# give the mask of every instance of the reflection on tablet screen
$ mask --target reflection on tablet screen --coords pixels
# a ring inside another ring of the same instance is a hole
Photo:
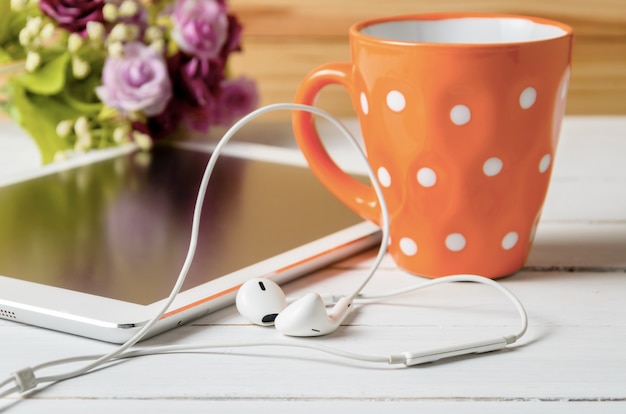
[[[149,304],[167,296],[179,272],[188,248],[192,214],[198,188],[209,154],[162,145],[149,153],[137,152],[0,188],[0,274],[140,304]],[[362,221],[329,193],[306,168],[233,157],[224,155],[218,162],[210,183],[204,205],[198,249],[184,289],[189,288]]]

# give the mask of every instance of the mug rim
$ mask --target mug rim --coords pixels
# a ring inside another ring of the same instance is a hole
[[[380,43],[385,44],[412,46],[418,45],[429,47],[453,47],[466,48],[489,47],[497,47],[537,43],[552,41],[572,36],[574,30],[570,25],[551,19],[540,17],[516,14],[494,13],[452,12],[444,12],[442,13],[426,13],[395,15],[387,16],[365,20],[354,23],[350,28],[349,32],[351,38],[361,38]],[[497,19],[515,19],[526,20],[536,23],[554,27],[563,30],[562,34],[552,37],[518,41],[460,43],[448,42],[411,41],[385,38],[363,33],[363,29],[373,26],[386,23],[413,21],[421,22],[430,21],[472,19],[470,18]]]

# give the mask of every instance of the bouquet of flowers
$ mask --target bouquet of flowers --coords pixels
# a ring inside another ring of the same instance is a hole
[[[45,163],[76,153],[133,141],[142,148],[150,148],[154,141],[167,137],[180,128],[205,132],[213,125],[229,125],[253,109],[258,101],[255,82],[245,77],[233,79],[228,76],[228,59],[231,53],[240,51],[241,26],[235,15],[229,13],[225,0],[11,0],[12,22],[23,22],[17,41],[24,57],[24,72],[9,78],[6,110],[36,141]]]

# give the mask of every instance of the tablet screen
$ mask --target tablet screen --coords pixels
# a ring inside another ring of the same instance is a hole
[[[140,304],[150,304],[167,296],[178,275],[188,249],[193,209],[199,185],[209,154],[170,146],[158,146],[150,152],[136,152],[10,185],[0,188],[0,274],[16,278]],[[205,198],[197,253],[183,290],[192,287],[360,222],[360,218],[337,200],[319,183],[307,168],[223,155],[216,166]]]

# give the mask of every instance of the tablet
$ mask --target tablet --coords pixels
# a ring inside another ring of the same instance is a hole
[[[115,343],[122,343],[134,335],[155,314],[169,294],[179,273],[188,249],[193,209],[202,175],[211,152],[210,146],[205,144],[158,145],[149,152],[127,146],[43,167],[36,174],[0,183],[0,318]],[[197,252],[183,289],[172,305],[145,338],[175,327],[231,304],[240,285],[252,277],[268,277],[280,284],[373,246],[380,241],[379,228],[360,218],[331,195],[313,176],[297,150],[248,143],[231,143],[218,161],[209,185],[203,209]]]

